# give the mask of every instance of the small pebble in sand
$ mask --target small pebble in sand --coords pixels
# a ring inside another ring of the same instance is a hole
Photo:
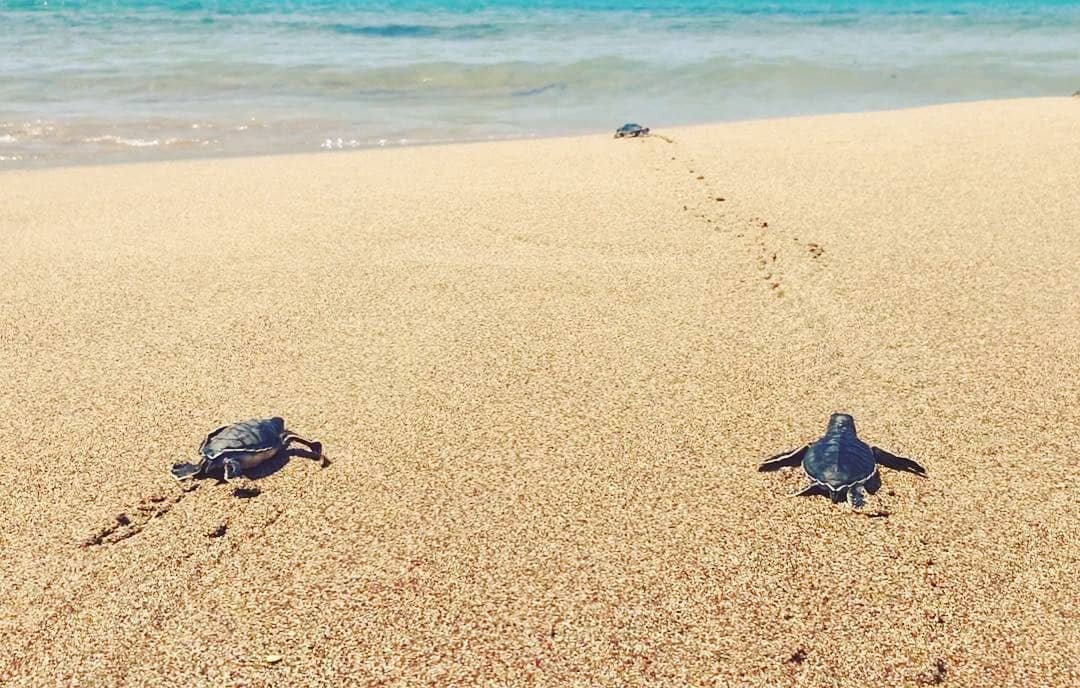
[[[276,664],[282,661],[283,657],[279,655],[268,655],[263,659],[266,663],[271,665]]]
[[[716,197],[715,201],[716,200],[718,202],[724,202],[725,200],[725,198],[721,197]]]
[[[944,683],[948,672],[943,660],[938,659],[933,668],[918,676],[916,680],[919,685],[939,685]]]

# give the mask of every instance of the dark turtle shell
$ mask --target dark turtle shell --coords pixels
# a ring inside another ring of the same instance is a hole
[[[648,134],[650,130],[647,128],[635,123],[626,123],[616,130],[615,134],[615,138],[632,137],[642,136]]]
[[[824,485],[834,492],[843,490],[853,485],[865,483],[874,475],[877,469],[874,451],[869,445],[858,438],[853,417],[846,414],[832,414],[825,434],[819,439],[808,446],[802,464],[805,471],[812,480]]]
[[[199,453],[206,460],[213,460],[223,454],[237,452],[260,452],[271,449],[281,449],[285,429],[285,421],[279,417],[264,419],[254,419],[223,426],[212,432],[206,437],[200,446]]]

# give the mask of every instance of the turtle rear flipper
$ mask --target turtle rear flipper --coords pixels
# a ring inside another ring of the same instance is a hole
[[[229,457],[224,459],[222,463],[223,467],[223,477],[225,482],[230,482],[243,474],[242,464],[239,460],[233,457]]]
[[[170,471],[174,478],[181,481],[191,479],[195,477],[200,473],[202,468],[200,464],[184,463],[174,463]]]
[[[862,485],[853,485],[848,490],[848,501],[852,509],[861,509],[865,504],[865,493]]]

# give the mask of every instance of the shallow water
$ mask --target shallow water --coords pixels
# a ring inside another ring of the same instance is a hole
[[[658,126],[720,120],[899,107],[971,99],[1069,94],[1080,88],[1080,3],[1071,1],[969,2],[850,0],[612,2],[608,0],[525,2],[306,0],[0,0],[0,168],[152,158],[307,151],[461,140],[477,140],[610,130],[627,120]]]

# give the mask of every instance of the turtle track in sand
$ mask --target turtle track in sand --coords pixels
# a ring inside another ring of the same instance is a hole
[[[767,219],[754,215],[747,218],[737,218],[733,224],[745,228],[735,233],[735,238],[742,239],[748,245],[758,277],[776,297],[783,298],[785,291],[782,245],[789,239],[796,244],[803,244],[810,259],[817,261],[825,255],[825,248],[817,242],[803,242],[797,237],[786,237],[784,231],[770,225]],[[692,217],[717,231],[721,231],[722,220],[730,218],[731,213],[721,209],[728,200],[726,195],[717,191],[692,156],[674,154],[669,150],[664,150],[665,157],[671,162],[680,162],[700,190],[695,196],[685,199],[683,210],[690,213]],[[678,145],[675,140],[650,133],[649,138],[660,138],[669,143]]]
[[[170,497],[158,493],[142,498],[134,508],[119,512],[90,535],[78,543],[80,547],[85,548],[114,544],[138,535],[150,523],[166,515],[187,496],[199,488],[199,484],[195,484]],[[235,498],[241,500],[253,499],[261,494],[261,488],[250,483],[232,488],[231,494]],[[220,534],[208,533],[208,537],[215,538],[224,535],[228,525],[227,519],[218,527]]]
[[[84,548],[117,543],[137,535],[151,522],[164,516],[192,490],[181,492],[170,498],[158,493],[151,496],[142,498],[136,507],[116,514],[111,520],[81,542],[80,546]]]
[[[200,483],[193,483],[191,486],[170,497],[166,496],[159,492],[147,497],[143,497],[134,508],[119,512],[91,534],[78,543],[80,547],[85,548],[114,544],[138,535],[149,523],[166,515],[187,496],[199,488]],[[259,486],[249,481],[233,486],[231,494],[236,500],[248,500],[258,497],[262,491]],[[324,456],[320,465],[324,468],[332,463]],[[220,537],[220,535],[212,535],[209,537]],[[221,535],[225,534],[223,527]]]

